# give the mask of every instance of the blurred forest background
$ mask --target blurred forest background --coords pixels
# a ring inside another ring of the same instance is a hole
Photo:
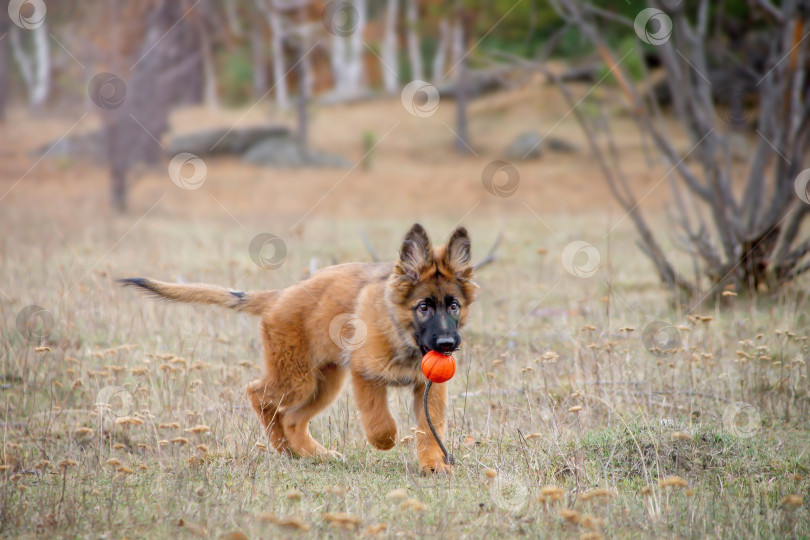
[[[443,121],[455,153],[477,156],[480,141],[471,130],[470,102],[491,94],[554,85],[565,100],[554,128],[569,116],[576,118],[590,154],[612,196],[637,228],[640,244],[664,283],[693,296],[708,284],[713,292],[776,289],[810,268],[805,261],[810,245],[799,233],[809,208],[803,159],[808,143],[806,5],[791,0],[777,6],[766,0],[658,2],[556,1],[437,2],[426,0],[243,0],[54,2],[9,0],[0,40],[0,118],[9,108],[24,106],[33,117],[97,114],[99,129],[62,135],[39,148],[39,156],[92,160],[107,167],[112,205],[121,213],[128,207],[128,188],[139,176],[132,169],[171,161],[168,171],[193,182],[203,180],[206,172],[179,173],[213,156],[237,156],[257,166],[350,168],[361,162],[367,167],[381,134],[363,130],[361,160],[312,146],[311,111],[399,96],[406,111],[419,119],[434,116],[440,100],[453,108],[452,121]],[[678,270],[640,210],[645,197],[629,186],[627,173],[621,168],[609,117],[618,114],[633,118],[649,165],[652,153],[672,167],[666,174],[674,240],[693,258],[691,270]],[[543,145],[565,152],[582,147],[531,129],[515,139],[482,175],[506,177],[514,162],[537,157]],[[243,110],[239,120],[168,138],[171,112],[200,103],[208,110]],[[257,106],[267,115],[266,125],[237,126]]]

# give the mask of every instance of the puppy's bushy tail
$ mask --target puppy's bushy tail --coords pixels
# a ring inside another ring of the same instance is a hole
[[[230,290],[216,285],[198,283],[186,284],[171,283],[145,278],[129,278],[117,280],[124,286],[136,287],[158,298],[172,301],[216,305],[259,316],[273,304],[279,293],[278,291],[250,291],[246,292]]]

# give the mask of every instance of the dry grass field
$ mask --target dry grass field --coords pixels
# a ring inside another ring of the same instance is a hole
[[[585,150],[575,155],[547,153],[537,161],[517,163],[521,184],[513,197],[494,198],[482,186],[481,171],[516,134],[533,127],[585,145],[552,89],[526,94],[496,94],[473,103],[474,156],[459,157],[452,152],[452,104],[427,120],[408,116],[394,99],[313,111],[313,145],[359,160],[369,132],[377,143],[368,165],[346,170],[261,170],[226,159],[208,160],[205,184],[194,192],[177,188],[161,168],[144,172],[132,188],[128,215],[110,216],[105,170],[86,162],[34,157],[30,150],[65,133],[80,117],[35,119],[15,110],[0,134],[0,469],[0,534],[6,537],[179,538],[480,538],[525,536],[539,538],[810,538],[810,402],[807,279],[775,297],[726,296],[694,307],[680,303],[662,288]],[[312,426],[313,436],[345,456],[344,462],[291,459],[271,452],[243,390],[262,370],[257,319],[213,308],[159,303],[116,286],[115,278],[145,275],[166,280],[204,281],[244,290],[282,288],[300,279],[312,267],[371,259],[360,238],[364,231],[382,258],[394,258],[402,235],[413,221],[421,221],[437,243],[461,222],[471,230],[475,260],[484,256],[501,230],[505,234],[495,262],[479,270],[480,298],[474,305],[450,389],[448,444],[458,463],[453,476],[420,477],[414,455],[410,391],[391,392],[391,408],[399,423],[399,444],[388,453],[375,450],[365,441],[349,388]],[[617,116],[620,149],[649,214],[660,213],[667,194],[664,165],[647,159],[641,143]],[[177,112],[171,123],[176,133],[214,124],[261,122],[266,110]],[[247,245],[262,231],[281,237],[287,254],[279,268],[262,270],[251,258]],[[46,333],[17,323],[31,305],[43,307]],[[592,272],[585,255],[563,257],[567,245],[586,241],[599,256]],[[95,119],[89,114],[73,130],[92,129]],[[669,226],[664,219],[653,219],[659,231]]]

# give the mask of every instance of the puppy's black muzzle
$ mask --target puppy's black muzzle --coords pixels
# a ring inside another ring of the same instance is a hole
[[[456,350],[457,346],[457,339],[451,336],[442,336],[435,340],[435,350],[444,354],[449,354]]]

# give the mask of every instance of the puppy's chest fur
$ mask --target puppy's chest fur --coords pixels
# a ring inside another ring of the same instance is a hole
[[[392,316],[392,311],[403,307],[389,305],[385,298],[384,290],[385,284],[379,282],[365,288],[358,297],[357,315],[368,327],[368,340],[357,350],[346,352],[343,361],[354,370],[362,373],[365,379],[395,386],[411,386],[422,380],[421,367],[421,353],[413,344],[413,339],[407,335],[405,330],[398,327]]]
[[[408,386],[414,384],[421,379],[421,359],[418,349],[409,348],[395,351],[391,357],[382,373],[389,385],[400,386]]]
[[[393,386],[411,386],[422,380],[421,365],[421,355],[419,350],[409,345],[393,347],[389,341],[386,347],[379,347],[380,343],[371,344],[366,348],[351,352],[343,359],[353,370],[361,372],[366,380],[376,381]]]

